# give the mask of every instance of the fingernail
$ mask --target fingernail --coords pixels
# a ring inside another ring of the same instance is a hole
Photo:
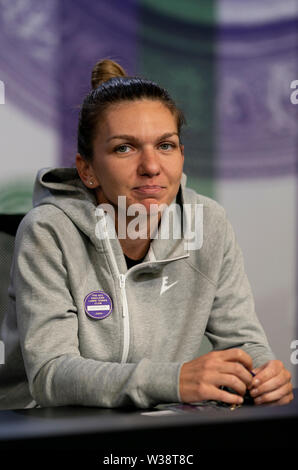
[[[260,380],[258,379],[254,379],[252,385],[254,386],[252,387],[256,387],[260,384]]]
[[[254,388],[256,389],[251,390],[250,393],[251,396],[256,396],[258,393],[258,389]]]
[[[260,404],[262,399],[260,397],[258,398],[255,399],[256,404]]]

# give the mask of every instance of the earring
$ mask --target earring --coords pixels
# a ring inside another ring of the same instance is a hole
[[[89,181],[89,184],[92,185],[93,185],[93,181]]]

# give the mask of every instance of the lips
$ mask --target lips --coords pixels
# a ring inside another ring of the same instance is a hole
[[[161,191],[166,188],[165,187],[158,185],[144,185],[137,187],[133,188],[134,190],[140,193],[147,194],[156,193]]]

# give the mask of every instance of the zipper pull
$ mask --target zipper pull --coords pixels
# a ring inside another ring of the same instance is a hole
[[[125,276],[124,274],[120,274],[119,277],[120,284],[120,288],[123,289],[125,286]]]

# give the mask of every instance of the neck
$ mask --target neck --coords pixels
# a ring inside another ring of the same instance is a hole
[[[135,225],[133,222],[136,217],[126,217],[126,234],[125,238],[120,237],[119,240],[120,244],[125,255],[132,259],[136,260],[144,257],[148,250],[151,242],[151,238],[159,223],[160,219],[160,213],[156,218],[150,219],[150,216],[146,215],[142,222],[139,219],[139,224]],[[117,234],[118,234],[118,218],[116,215],[115,225]],[[133,223],[132,227],[129,227],[129,223]],[[132,238],[131,235],[135,235]]]
[[[154,233],[159,224],[161,217],[160,210],[153,217],[147,214],[137,217],[124,215],[125,219],[124,225],[126,228],[125,238],[123,238],[123,233],[121,233],[119,239],[118,220],[119,214],[117,205],[114,204],[107,200],[103,195],[99,187],[96,191],[96,196],[98,204],[110,204],[114,207],[115,213],[115,227],[121,247],[125,255],[134,260],[142,259],[146,254],[150,246],[152,234]],[[138,219],[136,225],[132,223],[136,219]],[[133,232],[134,237],[129,236]],[[123,231],[123,227],[119,230]]]
[[[135,240],[127,239],[119,239],[120,244],[125,255],[134,260],[137,260],[143,258],[146,254],[149,248],[151,240],[145,239],[139,239]]]

